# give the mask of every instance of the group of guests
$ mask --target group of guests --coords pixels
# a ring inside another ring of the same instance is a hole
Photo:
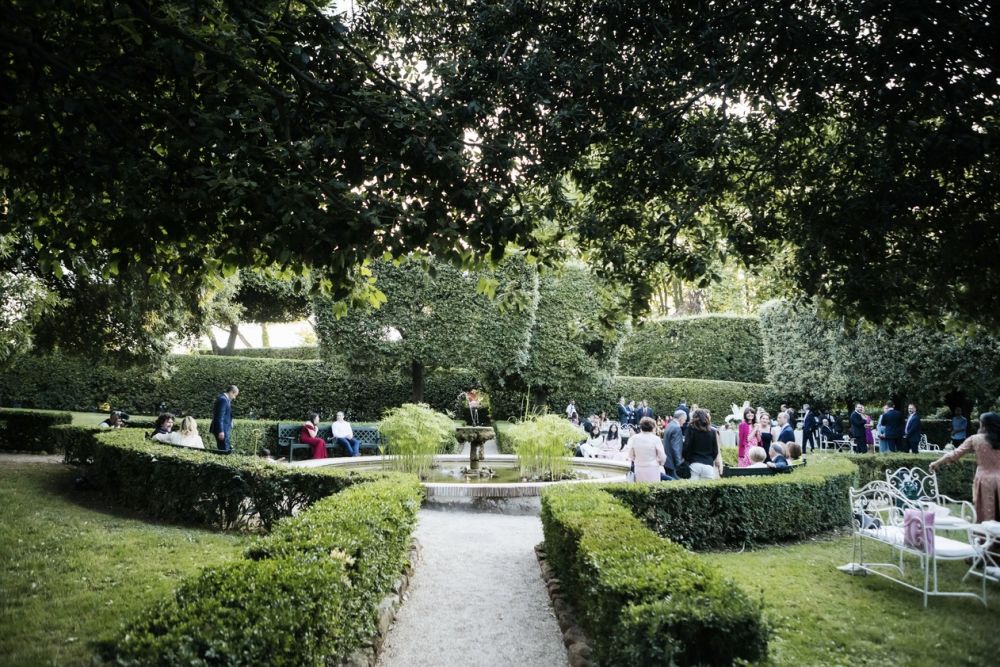
[[[771,459],[770,452],[772,444],[779,443],[782,455],[786,446],[796,443],[794,429],[791,420],[794,414],[786,409],[779,410],[777,417],[777,435],[775,435],[770,415],[763,407],[753,408],[747,407],[743,413],[743,418],[737,429],[738,467],[752,467],[756,462],[750,453],[756,448],[760,450],[765,454],[762,460],[765,464]],[[810,414],[807,409],[806,416]],[[753,456],[759,456],[759,452]]]

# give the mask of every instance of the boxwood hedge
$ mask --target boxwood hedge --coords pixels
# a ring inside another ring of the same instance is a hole
[[[655,320],[640,325],[625,339],[619,362],[619,372],[625,375],[671,377],[692,377],[742,382],[761,383],[766,381],[762,335],[758,318],[733,315],[706,315]]]
[[[139,369],[118,369],[71,357],[55,354],[39,357],[25,357],[0,377],[5,403],[16,407],[95,411],[104,403],[135,414],[155,414],[164,410],[204,418],[210,417],[213,400],[230,384],[238,384],[242,393],[233,403],[234,417],[257,419],[304,419],[310,411],[318,411],[325,420],[342,409],[352,421],[377,420],[386,408],[398,406],[411,399],[409,383],[399,375],[390,374],[367,377],[352,377],[317,360],[263,359],[198,355],[173,355],[168,358],[167,375]],[[474,384],[475,378],[468,370],[447,370],[428,374],[424,400],[437,410],[455,409],[457,395]]]
[[[848,490],[855,481],[858,469],[848,459],[831,457],[820,460],[814,460],[786,475],[728,478],[710,482],[678,482],[667,484],[608,485],[604,489],[631,509],[632,513],[660,535],[695,550],[701,550],[764,544],[802,538],[849,524]]]
[[[717,569],[684,548],[652,533],[622,504],[603,490],[585,484],[551,488],[542,495],[542,518],[546,558],[561,580],[561,588],[577,609],[580,624],[592,640],[595,662],[602,665],[667,665],[730,664],[737,660],[757,661],[767,655],[767,631],[760,602],[753,600]]]
[[[228,356],[250,358],[291,359],[320,359],[320,349],[318,345],[312,346],[299,346],[280,348],[269,347],[240,349]],[[222,356],[213,354],[211,350],[200,349],[193,350],[192,354],[208,356]]]
[[[141,431],[136,429],[123,429],[112,431],[89,431],[98,444],[94,447],[93,464],[86,472],[90,481],[121,505],[164,520],[206,524],[224,528],[270,528],[278,519],[288,516],[320,499],[358,483],[393,477],[397,473],[383,472],[348,472],[325,468],[291,468],[255,457],[236,454],[225,456],[199,450],[175,447],[145,440]]]
[[[159,605],[128,626],[116,641],[105,644],[100,655],[105,662],[118,665],[253,665],[318,665],[341,664],[376,634],[379,603],[389,594],[405,563],[423,492],[415,477],[399,477],[357,485],[321,501],[297,517],[280,522],[270,536],[258,540],[248,550],[244,561],[209,569],[181,586],[172,600]]]
[[[27,410],[0,409],[0,449],[13,451],[52,452],[60,451],[61,443],[52,438],[52,427],[63,424],[70,424],[73,416],[65,412],[38,412]]]

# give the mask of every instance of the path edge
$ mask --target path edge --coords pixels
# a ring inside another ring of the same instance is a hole
[[[547,561],[543,542],[534,547],[535,552],[550,601],[563,637],[563,642],[567,651],[570,667],[593,667],[592,657],[592,649],[586,636],[576,621],[575,607],[562,595],[561,582],[554,574]]]

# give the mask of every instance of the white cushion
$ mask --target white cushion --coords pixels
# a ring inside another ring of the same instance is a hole
[[[934,544],[935,556],[940,558],[953,559],[968,558],[976,555],[976,551],[966,542],[961,542],[950,538],[935,536]]]
[[[904,541],[904,533],[902,527],[892,526],[883,526],[879,528],[871,528],[860,530],[862,534],[884,542],[896,545],[902,545]]]

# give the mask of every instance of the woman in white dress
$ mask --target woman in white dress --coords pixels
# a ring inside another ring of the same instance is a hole
[[[189,447],[193,448],[204,449],[203,441],[199,434],[196,420],[190,416],[185,416],[181,423],[180,431],[173,431],[163,434],[154,434],[152,439],[168,444]]]
[[[661,440],[654,433],[656,426],[653,418],[645,417],[639,421],[639,432],[629,438],[626,458],[634,463],[635,481],[640,482],[657,482],[661,480],[660,476],[662,467],[666,460],[666,457]]]
[[[584,457],[591,458],[595,458],[599,456],[603,450],[605,440],[601,434],[599,425],[594,425],[588,441],[580,446],[581,453]]]
[[[618,425],[613,422],[609,425],[608,431],[604,438],[601,451],[598,455],[599,458],[610,459],[624,459],[625,453],[622,449],[622,444]]]

